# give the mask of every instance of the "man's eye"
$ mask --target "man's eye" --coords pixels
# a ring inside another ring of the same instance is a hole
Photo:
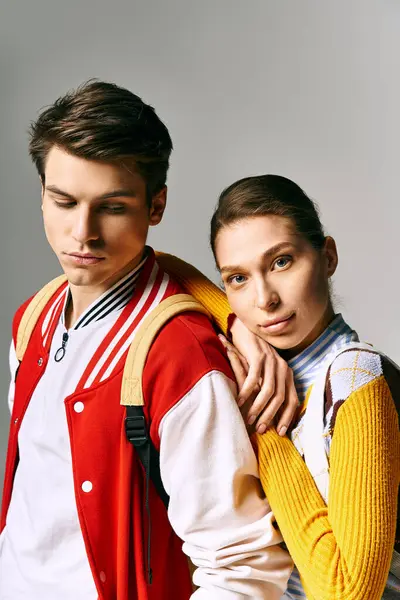
[[[54,200],[55,203],[58,207],[63,208],[70,208],[76,205],[76,202],[72,201],[60,201]]]
[[[290,256],[279,257],[273,264],[273,269],[279,269],[277,270],[283,269],[289,265],[290,265],[292,261],[292,257]]]
[[[121,214],[125,212],[125,206],[119,205],[114,205],[116,206],[111,205],[107,205],[101,208],[105,212],[112,214]]]

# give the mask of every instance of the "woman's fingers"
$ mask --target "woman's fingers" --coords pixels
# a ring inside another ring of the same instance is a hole
[[[251,362],[245,380],[240,388],[238,399],[238,403],[239,407],[242,407],[252,395],[260,390],[260,386],[259,383],[262,376],[264,365],[264,357],[261,355]]]
[[[274,389],[267,402],[266,403],[264,397],[261,401],[257,397],[249,413],[248,424],[253,423],[258,416],[256,431],[261,434],[265,432],[272,422],[276,414],[281,408],[285,401],[286,375],[286,364],[282,359],[275,357],[274,372],[275,377],[274,382]]]
[[[222,335],[219,335],[219,339],[224,346],[227,352],[228,359],[231,365],[234,375],[236,379],[239,391],[241,389],[246,379],[247,373],[246,364],[244,359],[240,355],[233,345]]]
[[[273,354],[269,352],[264,358],[263,368],[261,373],[260,382],[260,390],[255,399],[248,413],[247,418],[248,424],[253,424],[263,413],[270,404],[276,393],[278,384],[277,377],[277,362]]]
[[[240,390],[238,401],[239,406],[242,406],[260,391],[259,383],[263,372],[265,359],[264,343],[260,338],[246,328],[244,324],[237,318],[236,318],[231,328],[232,337],[234,345],[247,366],[248,370],[246,379]]]
[[[254,425],[258,433],[264,433],[274,420],[277,422],[277,430],[280,435],[285,435],[297,412],[298,404],[298,399],[294,384],[293,374],[286,362],[279,355],[276,350],[263,340],[247,331],[246,336],[250,333],[250,343],[246,348],[246,358],[222,334],[219,337],[227,351],[228,355],[239,389],[238,401],[247,424]],[[245,338],[248,343],[249,338]]]
[[[285,403],[284,401],[283,408],[279,415],[278,423],[276,429],[280,436],[285,436],[297,413],[299,405],[298,397],[294,382],[292,369],[288,368],[286,380]]]

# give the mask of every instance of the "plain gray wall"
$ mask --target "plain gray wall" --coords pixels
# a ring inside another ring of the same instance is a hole
[[[8,382],[8,351],[12,315],[20,303],[60,271],[47,246],[42,230],[38,179],[28,157],[26,128],[39,109],[88,78],[97,77],[124,85],[152,104],[170,129],[175,145],[169,179],[169,207],[163,224],[150,236],[152,245],[188,259],[217,280],[207,241],[209,220],[219,192],[226,185],[245,175],[269,172],[290,176],[318,201],[326,228],[338,241],[341,263],[334,283],[341,310],[366,341],[372,341],[400,363],[399,270],[398,233],[399,226],[400,54],[400,3],[396,0],[201,0],[142,0],[69,0],[64,2],[52,0],[0,0],[0,135],[1,260],[0,385],[0,462],[3,466],[9,417],[6,405]]]

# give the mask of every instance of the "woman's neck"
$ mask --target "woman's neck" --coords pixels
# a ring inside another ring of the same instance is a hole
[[[330,302],[327,309],[322,317],[317,323],[310,333],[298,345],[293,348],[285,350],[279,351],[279,353],[286,361],[301,353],[313,343],[325,330],[331,322],[335,315],[332,304]]]

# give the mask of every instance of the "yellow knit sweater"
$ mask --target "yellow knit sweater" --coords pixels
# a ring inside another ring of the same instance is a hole
[[[338,410],[330,455],[330,481],[328,507],[324,502],[302,458],[288,437],[281,438],[272,427],[263,435],[256,435],[261,482],[290,553],[300,573],[307,596],[310,600],[380,600],[385,586],[394,545],[397,509],[397,499],[400,477],[400,439],[398,415],[386,380],[382,375],[351,394]],[[230,310],[225,294],[190,265],[168,255],[158,255],[158,262],[213,314],[219,327],[226,332],[227,320]]]

